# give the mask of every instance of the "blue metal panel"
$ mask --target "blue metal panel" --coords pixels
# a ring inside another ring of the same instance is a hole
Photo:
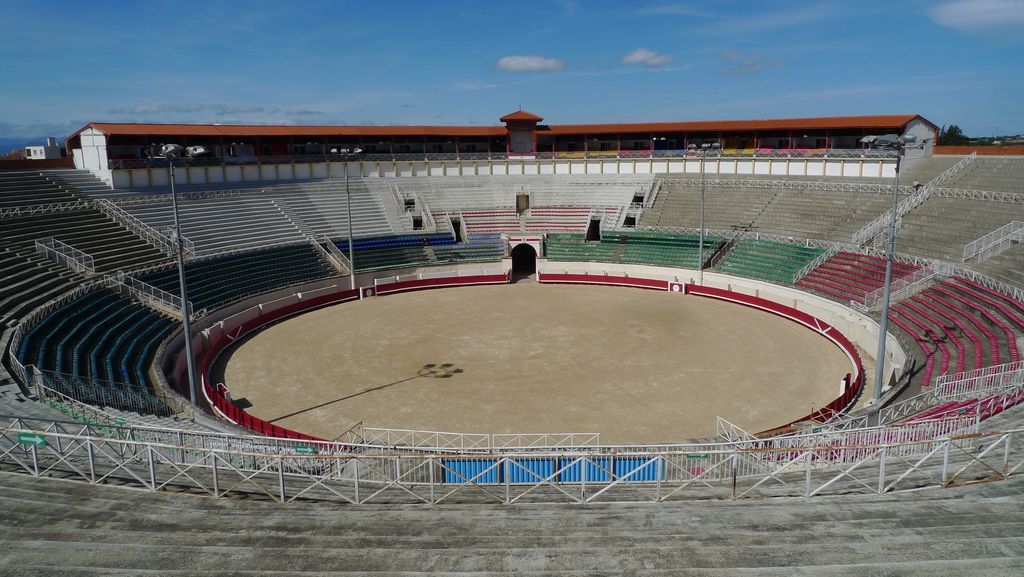
[[[662,458],[659,457],[653,460],[649,457],[616,457],[614,470],[616,478],[621,478],[631,482],[646,481],[656,481],[662,478],[663,473]]]
[[[449,469],[444,469],[444,482],[450,484],[465,484],[471,480],[477,484],[496,484],[500,482],[500,467],[495,466],[497,459],[452,459],[443,459],[442,464]],[[492,469],[484,473],[488,468]],[[480,475],[477,479],[473,478]]]
[[[548,458],[528,458],[516,459],[506,462],[506,466],[505,477],[509,483],[536,483],[550,477],[555,469],[555,457]]]
[[[607,482],[609,479],[609,472],[605,469],[610,469],[611,465],[610,458],[606,457],[596,457],[586,461],[586,482]],[[559,476],[559,481],[565,483],[579,483],[583,481],[582,477],[583,469],[578,461],[567,467]]]

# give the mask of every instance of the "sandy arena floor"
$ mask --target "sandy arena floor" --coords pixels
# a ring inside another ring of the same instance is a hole
[[[717,414],[753,432],[766,429],[799,417],[835,398],[841,377],[851,369],[845,355],[829,341],[790,321],[739,305],[670,293],[627,288],[522,284],[499,286],[450,288],[379,297],[318,310],[275,325],[249,338],[223,362],[225,380],[236,400],[245,398],[256,416],[312,434],[331,439],[361,420],[365,426],[468,432],[600,432],[602,443],[638,443],[684,440],[713,434]]]

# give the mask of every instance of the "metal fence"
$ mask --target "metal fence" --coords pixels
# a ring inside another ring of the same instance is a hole
[[[144,222],[127,212],[108,199],[95,199],[94,205],[111,218],[165,253],[170,256],[175,256],[175,244],[171,237],[163,234]],[[186,238],[181,236],[183,250],[189,255],[194,254],[194,243]]]
[[[79,273],[86,274],[95,274],[95,262],[93,257],[86,253],[56,239],[52,237],[48,237],[40,240],[35,240],[35,249],[37,253],[45,254],[49,258]]]
[[[895,300],[904,295],[909,296],[916,294],[927,283],[937,276],[936,271],[929,268],[921,268],[906,276],[893,280],[891,284],[891,295]],[[869,309],[879,304],[884,296],[885,286],[865,293],[863,304]]]
[[[360,504],[430,503],[589,503],[607,501],[665,501],[685,499],[733,499],[861,493],[878,494],[1016,476],[1024,465],[1024,429],[935,436],[915,435],[909,427],[900,433],[846,439],[853,444],[810,444],[781,447],[758,447],[724,443],[620,452],[611,450],[510,452],[464,455],[445,453],[357,452],[351,447],[308,443],[269,445],[266,440],[169,430],[43,422],[16,418],[0,426],[0,461],[6,468],[36,476],[58,475],[95,484],[114,481],[152,491],[171,491],[222,497],[243,495],[283,502],[305,500]],[[932,426],[930,433],[938,433],[944,428]]]
[[[310,164],[356,162],[449,161],[498,161],[572,159],[664,159],[699,158],[702,152],[685,149],[657,150],[640,150],[540,151],[522,154],[511,154],[503,151],[485,152],[418,152],[412,153],[374,152],[362,153],[357,156],[330,154],[306,154],[267,156],[183,159],[175,162],[175,166],[213,166],[283,164]],[[798,149],[780,150],[758,149],[721,149],[708,154],[708,158],[723,159],[775,159],[880,159],[895,158],[893,151],[862,149]],[[156,157],[143,159],[108,159],[108,166],[115,170],[149,168],[167,168],[168,159]]]
[[[953,399],[964,398],[969,395],[979,395],[996,394],[1007,387],[1011,387],[1016,384],[1024,383],[1024,361],[1017,361],[949,375],[941,375],[936,379],[932,392],[936,397],[944,399]]]
[[[1024,243],[1024,222],[1013,221],[965,245],[963,251],[962,261],[966,262],[973,257],[978,264],[1016,244]]]
[[[0,220],[33,215],[77,210],[90,207],[91,202],[86,200],[74,200],[65,202],[23,206],[9,207],[0,209]]]
[[[901,217],[921,204],[930,197],[934,190],[951,179],[973,163],[976,158],[976,153],[972,153],[961,160],[928,183],[919,190],[914,192],[900,201],[896,208],[896,216]],[[852,242],[859,245],[865,244],[876,238],[886,227],[891,217],[892,209],[890,209],[854,233],[852,237]],[[894,190],[889,186],[889,191]]]

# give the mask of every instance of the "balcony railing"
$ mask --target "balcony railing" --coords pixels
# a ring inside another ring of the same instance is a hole
[[[703,154],[699,151],[677,149],[673,150],[601,150],[579,151],[540,151],[533,153],[479,152],[462,152],[440,153],[431,152],[405,153],[364,153],[356,157],[330,154],[227,157],[207,157],[177,160],[175,166],[201,166],[340,163],[347,161],[372,162],[479,161],[590,159],[649,159],[700,158]],[[795,159],[859,159],[894,158],[892,151],[849,149],[723,149],[707,155],[709,159],[764,158]],[[108,161],[111,169],[119,170],[167,167],[169,161],[164,158],[147,158],[143,159],[112,159]]]

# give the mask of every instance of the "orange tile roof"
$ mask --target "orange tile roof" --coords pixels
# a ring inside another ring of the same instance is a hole
[[[532,121],[539,122],[543,121],[543,118],[527,111],[521,109],[501,117],[499,120],[506,123],[510,121]]]
[[[546,131],[556,134],[581,134],[637,132],[742,132],[784,130],[825,129],[890,129],[904,126],[919,115],[884,115],[775,119],[672,122],[556,125],[549,125]]]
[[[240,125],[115,123],[94,122],[86,125],[74,133],[72,137],[90,127],[110,136],[209,136],[242,137],[285,137],[289,136],[304,137],[338,136],[343,137],[407,136],[411,137],[434,136],[463,136],[482,137],[503,136],[507,134],[504,126],[313,126],[287,125]]]
[[[291,137],[476,137],[482,138],[507,136],[506,126],[392,126],[388,125],[358,126],[247,125],[185,124],[122,123],[94,122],[86,125],[71,135],[69,139],[91,127],[109,136]],[[556,135],[576,135],[614,133],[721,132],[736,132],[841,129],[898,130],[920,115],[907,114],[805,118],[673,122],[541,125],[537,130]],[[543,119],[526,111],[518,111],[502,117],[502,121]]]

